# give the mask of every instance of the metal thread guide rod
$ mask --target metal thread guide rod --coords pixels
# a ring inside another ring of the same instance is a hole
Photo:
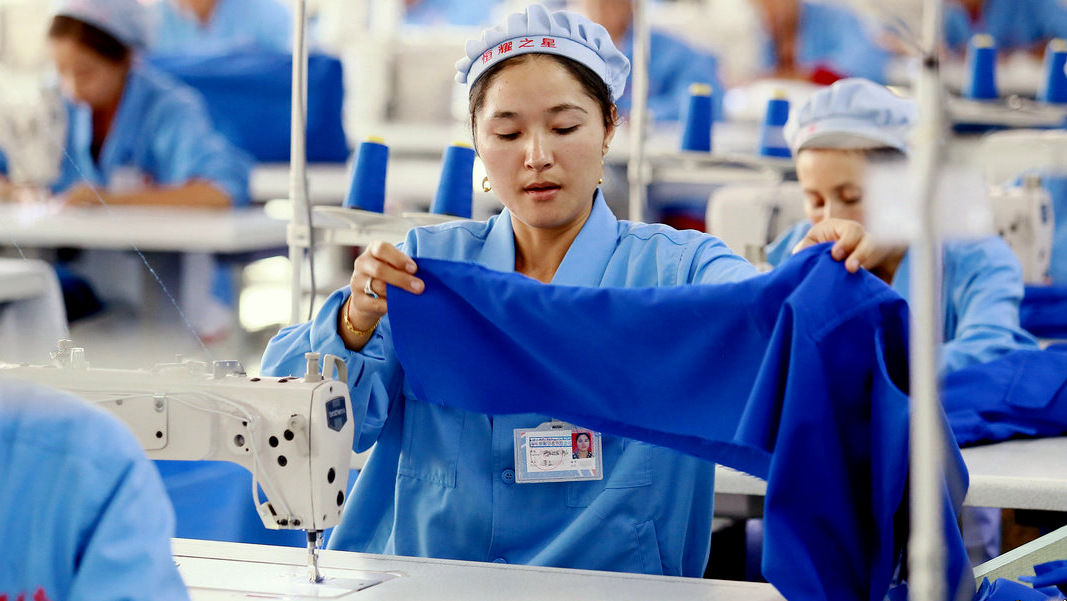
[[[320,530],[308,530],[307,535],[308,561],[308,578],[311,583],[320,583],[324,581],[324,578],[319,570],[319,553],[322,539]]]

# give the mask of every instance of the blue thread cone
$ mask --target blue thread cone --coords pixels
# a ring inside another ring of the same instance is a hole
[[[1057,38],[1050,41],[1046,48],[1043,66],[1043,75],[1042,85],[1038,95],[1040,101],[1050,103],[1067,103],[1067,73],[1064,72],[1067,65],[1067,39]]]
[[[964,97],[977,100],[997,99],[998,95],[996,81],[996,57],[997,51],[994,39],[990,34],[975,34],[968,45],[965,63],[965,76],[962,93]]]
[[[758,154],[762,156],[789,158],[791,153],[785,139],[783,127],[788,119],[789,111],[789,102],[784,92],[778,90],[769,101],[763,122],[760,129]]]
[[[684,129],[681,141],[681,149],[687,151],[695,151],[710,152],[712,147],[712,88],[709,84],[701,83],[694,83],[689,86],[689,100]]]
[[[357,154],[351,185],[343,206],[358,209],[380,213],[384,211],[386,174],[388,159],[388,147],[383,144],[380,138],[371,137],[366,141],[360,143]]]
[[[431,213],[446,214],[464,218],[470,218],[472,213],[473,189],[472,175],[475,158],[475,150],[469,145],[461,142],[457,142],[445,149],[442,160],[442,173],[434,199],[431,206]]]

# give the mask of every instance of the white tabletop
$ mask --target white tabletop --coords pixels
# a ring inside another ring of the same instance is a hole
[[[45,205],[0,204],[0,246],[16,246],[34,248],[72,247],[110,249],[137,249],[149,251],[234,253],[286,247],[286,222],[268,217],[259,207],[228,210],[215,210],[188,208],[136,207],[87,208],[55,210]]]
[[[326,580],[322,585],[309,585],[305,580],[306,551],[301,549],[194,540],[174,539],[173,544],[175,559],[194,601],[245,599],[252,597],[298,599],[331,598],[368,600],[471,601],[510,599],[610,599],[620,601],[657,599],[677,601],[696,600],[708,601],[744,599],[754,601],[777,601],[783,599],[773,586],[766,584],[535,567],[374,555],[323,550],[319,565]],[[356,594],[350,590],[359,579],[384,579],[382,582]]]
[[[970,475],[970,484],[964,504],[970,506],[1067,511],[1067,437],[1009,441],[991,445],[963,449],[962,453]],[[767,492],[764,481],[722,466],[717,466],[715,492],[722,494],[763,495]]]

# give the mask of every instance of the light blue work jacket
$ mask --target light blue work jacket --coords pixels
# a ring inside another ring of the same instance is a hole
[[[62,162],[61,174],[52,191],[59,193],[83,181],[113,192],[131,192],[149,185],[179,186],[195,179],[207,180],[228,194],[234,207],[249,203],[249,176],[251,162],[245,153],[231,144],[213,128],[203,101],[197,92],[147,64],[137,61],[130,70],[118,109],[97,161],[92,160],[91,148],[93,133],[91,108],[82,104],[68,104],[69,121],[66,152]]]
[[[1019,308],[1024,292],[1021,266],[1009,246],[998,236],[971,241],[944,242],[942,246],[942,302],[941,311],[943,324],[939,374],[944,376],[968,365],[994,360],[1011,351],[1023,349],[1037,349],[1037,340],[1020,326]],[[789,257],[794,246],[801,241],[812,226],[804,219],[782,234],[766,248],[767,261],[775,267]],[[906,300],[910,298],[910,255],[906,253],[895,273],[891,285]]]
[[[798,66],[810,69],[820,66],[827,68],[844,77],[862,77],[880,83],[885,83],[887,65],[890,54],[876,42],[877,32],[847,7],[825,2],[801,1],[795,53]],[[765,69],[774,69],[777,63],[774,39],[764,35],[763,65]]]
[[[648,73],[648,93],[647,106],[656,121],[677,121],[685,118],[690,94],[689,88],[692,83],[709,84],[713,90],[713,115],[716,120],[723,120],[723,102],[725,87],[720,78],[718,60],[713,54],[692,47],[680,39],[658,30],[651,30]],[[631,71],[623,94],[617,103],[620,110],[627,113],[631,110],[632,100],[633,71]],[[633,33],[631,28],[619,46],[619,50],[633,63]]]
[[[160,0],[153,5],[154,31],[148,51],[160,54],[226,54],[238,51],[260,51],[292,53],[292,40],[293,18],[288,6],[276,0],[216,0],[216,5],[207,23],[203,24],[189,11],[180,9],[177,5],[178,0]]]
[[[547,422],[550,416],[531,414],[492,416],[428,404],[414,397],[395,355],[387,316],[361,352],[348,352],[337,332],[338,312],[350,289],[335,291],[313,321],[283,329],[269,344],[263,359],[263,374],[303,374],[307,350],[338,355],[347,361],[357,432],[356,451],[378,444],[350,494],[343,521],[330,538],[330,548],[388,554],[701,577],[710,546],[714,475],[713,464],[664,448],[606,434],[603,439],[604,480],[527,484],[515,483],[513,431]],[[555,274],[553,284],[595,287],[647,287],[737,281],[755,274],[754,268],[708,234],[616,220],[598,191],[591,214]],[[400,248],[411,256],[469,261],[500,271],[514,271],[516,245],[508,210],[486,222],[457,222],[412,230]],[[463,353],[463,349],[450,347],[449,324],[440,324],[440,353]],[[625,353],[625,349],[610,348],[604,353]],[[671,376],[649,373],[650,378]]]
[[[45,387],[0,377],[0,516],[0,599],[39,599],[93,601],[188,601],[188,595],[171,555],[171,537],[174,531],[174,516],[159,475],[130,431],[113,417],[79,399]]]
[[[1029,50],[1056,37],[1067,37],[1067,4],[1059,0],[985,0],[979,20],[972,22],[965,9],[956,2],[946,3],[944,19],[945,43],[951,49],[962,50],[974,34],[987,33],[993,36],[999,49],[1008,50]]]
[[[496,22],[496,7],[500,0],[418,0],[414,2],[406,2],[404,8],[404,22],[408,25],[473,27],[492,24]]]

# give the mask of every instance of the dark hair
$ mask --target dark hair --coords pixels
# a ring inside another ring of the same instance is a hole
[[[591,441],[591,437],[589,433],[584,431],[582,431],[577,433],[575,437],[575,442],[580,436],[584,436],[588,439],[587,440]]]
[[[505,67],[523,62],[532,58],[546,57],[554,60],[562,66],[579,82],[584,92],[598,104],[602,112],[605,129],[610,129],[617,124],[613,118],[614,103],[609,89],[604,80],[588,67],[572,59],[560,55],[545,53],[529,53],[511,57],[492,66],[475,82],[470,91],[469,100],[469,111],[472,133],[475,132],[475,114],[483,106],[485,94],[493,80],[502,72]]]
[[[71,39],[92,50],[107,60],[116,63],[122,63],[128,59],[131,51],[129,47],[107,32],[93,25],[72,17],[62,15],[58,15],[53,18],[48,34],[51,39]]]

